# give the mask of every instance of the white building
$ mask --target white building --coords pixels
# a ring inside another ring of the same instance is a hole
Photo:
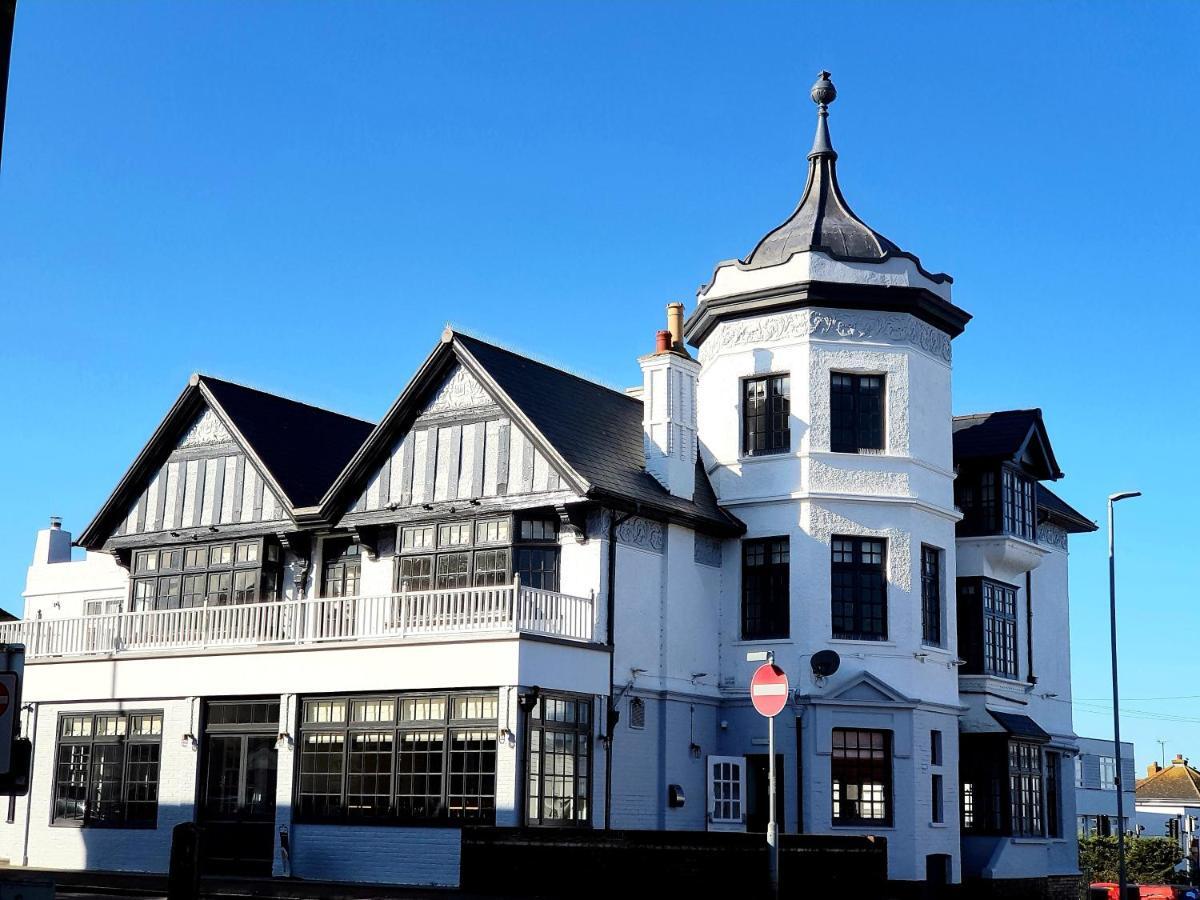
[[[1154,763],[1149,766],[1146,778],[1138,780],[1136,786],[1136,820],[1138,832],[1149,837],[1169,837],[1177,841],[1185,858],[1178,868],[1188,873],[1192,883],[1200,882],[1200,773],[1181,755],[1177,755],[1166,768]]]
[[[825,72],[812,91],[820,110],[806,188],[795,213],[742,260],[720,263],[687,321],[674,303],[636,391],[621,393],[449,330],[376,426],[205,376],[194,377],[78,542],[88,558],[69,562],[70,536],[56,527],[39,534],[23,622],[0,626],[0,638],[28,644],[26,732],[35,740],[33,789],[0,827],[0,853],[17,865],[164,871],[172,825],[193,819],[210,826],[209,867],[335,880],[459,884],[461,825],[759,831],[766,825],[765,725],[749,705],[747,651],[773,648],[796,693],[777,725],[781,822],[785,832],[886,836],[889,877],[899,882],[1001,880],[1024,897],[1059,888],[1077,876],[1067,601],[1067,535],[1095,527],[1041,484],[1062,477],[1038,409],[952,417],[951,342],[971,317],[951,301],[951,282],[867,227],[842,199],[825,116],[835,91]],[[814,675],[811,658],[834,649],[841,666],[830,676]]]

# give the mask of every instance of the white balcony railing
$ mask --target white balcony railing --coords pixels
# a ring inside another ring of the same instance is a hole
[[[524,633],[588,642],[595,638],[595,599],[514,585],[507,585],[362,596],[204,606],[178,609],[29,620],[0,623],[0,642],[25,644],[27,659],[154,652],[175,653],[212,649],[366,641],[401,641],[418,637]]]

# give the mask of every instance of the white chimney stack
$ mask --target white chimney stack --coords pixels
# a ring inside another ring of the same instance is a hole
[[[696,392],[700,364],[688,355],[682,339],[683,303],[672,303],[667,306],[668,329],[656,333],[656,352],[639,359],[643,374],[643,415],[645,464],[647,471],[673,495],[690,500],[694,497],[697,450],[696,425]]]
[[[50,527],[39,530],[36,541],[33,565],[37,566],[72,561],[72,534],[62,529],[60,518],[55,516],[50,518]]]

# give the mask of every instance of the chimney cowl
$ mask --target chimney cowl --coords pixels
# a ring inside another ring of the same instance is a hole
[[[656,333],[656,338],[655,355],[670,352],[672,341],[672,336],[670,330],[658,330]]]
[[[1177,754],[1172,761],[1172,765],[1177,765],[1188,766],[1188,760],[1181,755],[1183,754]]]
[[[1157,774],[1161,771],[1163,771],[1162,767],[1160,766],[1158,762],[1152,762],[1147,768],[1147,772],[1148,776],[1153,776]]]
[[[666,310],[667,314],[667,326],[671,339],[670,349],[679,352],[684,352],[683,335],[683,312],[684,306],[682,302],[675,301],[667,304]]]
[[[50,516],[50,529],[61,529],[62,525],[62,521],[61,517],[57,516]]]

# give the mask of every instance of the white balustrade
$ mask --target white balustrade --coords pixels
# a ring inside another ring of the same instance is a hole
[[[130,653],[176,653],[221,648],[369,641],[399,641],[427,636],[525,633],[585,642],[595,639],[596,617],[594,597],[580,597],[512,584],[359,596],[203,606],[167,610],[115,613],[67,618],[48,618],[0,623],[0,643],[24,643],[28,659]]]

